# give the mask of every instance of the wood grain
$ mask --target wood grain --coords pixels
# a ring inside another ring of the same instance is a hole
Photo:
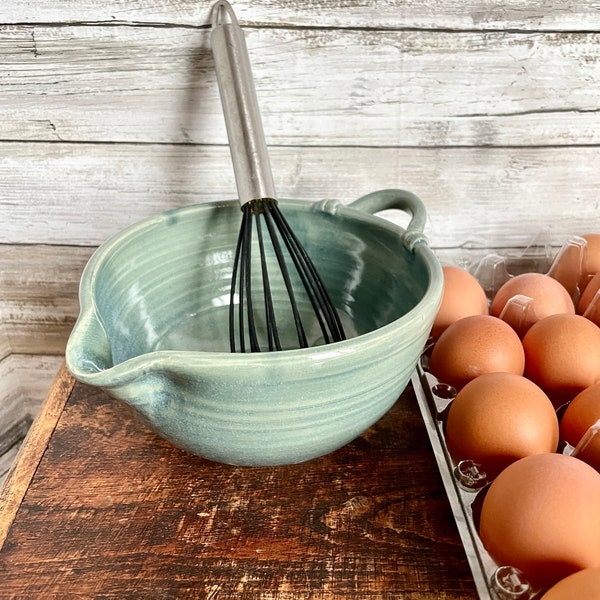
[[[59,354],[54,355],[47,349],[41,348],[39,354],[21,354],[13,352],[0,361],[0,380],[2,384],[0,421],[3,425],[2,429],[6,429],[6,423],[10,424],[27,414],[35,416],[48,392],[51,384],[63,359]]]
[[[270,145],[410,146],[474,146],[598,144],[600,136],[596,81],[600,80],[600,63],[594,59],[600,34],[575,32],[450,31],[365,29],[268,29],[248,29],[246,33],[265,130]],[[0,140],[20,140],[220,144],[227,143],[209,43],[209,31],[195,28],[19,25],[4,28],[0,37],[0,94],[3,118],[0,122]]]
[[[485,0],[466,0],[460,3],[435,0],[410,0],[400,3],[395,0],[351,0],[339,1],[324,0],[309,3],[299,0],[236,0],[234,4],[241,21],[247,24],[265,26],[279,25],[304,27],[311,26],[344,28],[355,27],[447,29],[549,30],[553,31],[596,30],[600,27],[600,15],[595,4],[581,0],[572,1],[550,0],[539,6],[525,0],[507,0],[503,2],[489,2]],[[194,26],[206,22],[212,2],[192,0],[149,0],[142,2],[129,2],[125,0],[110,0],[100,3],[93,0],[83,0],[74,4],[69,0],[55,0],[51,3],[40,3],[33,12],[29,0],[10,0],[3,8],[1,19],[6,23],[56,23],[61,24],[87,22],[122,24],[136,24],[140,23]]]
[[[177,450],[144,428],[118,403],[99,391],[76,383],[12,524],[0,555],[0,595],[53,598],[87,597],[147,599],[172,598],[334,599],[342,597],[436,599],[475,598],[474,586],[412,392],[408,390],[388,415],[357,440],[337,452],[305,464],[273,468],[244,468],[215,464]]]
[[[0,361],[2,360],[11,354],[11,350],[9,341],[7,336],[4,331],[4,329],[0,321]]]
[[[57,374],[52,388],[45,403],[29,431],[15,463],[9,473],[5,484],[0,493],[0,549],[4,543],[6,537],[34,475],[67,400],[70,392],[75,382],[64,366]]]
[[[546,230],[549,242],[559,246],[570,233],[581,233],[599,223],[600,146],[561,148],[385,148],[272,147],[271,156],[279,197],[312,200],[335,197],[346,203],[375,190],[395,187],[409,189],[421,197],[429,211],[426,232],[434,248],[457,247],[467,242],[485,247],[525,247],[538,232]],[[228,147],[119,144],[117,151],[113,145],[41,143],[32,155],[29,143],[0,144],[0,164],[11,165],[4,177],[5,190],[0,198],[0,221],[11,225],[0,229],[0,242],[8,244],[97,245],[130,224],[161,211],[194,203],[236,198],[236,192]],[[37,251],[14,247],[3,250],[0,244],[0,261],[22,260],[27,267],[11,278],[31,278],[53,294],[58,305],[73,301],[72,286],[81,271],[85,254],[75,253],[71,263],[68,248],[56,249],[42,247]],[[38,282],[36,273],[47,267],[60,281],[69,280],[68,298],[48,280]],[[397,211],[388,215],[401,224],[406,224]],[[14,274],[16,264],[6,267]],[[57,266],[51,267],[53,252]]]
[[[48,246],[43,244],[25,245],[21,244],[11,245],[0,244],[0,348],[4,339],[10,352],[24,355],[63,354],[66,338],[79,311],[77,296],[81,273],[93,249],[67,246]],[[10,223],[14,215],[10,211],[8,217]],[[41,226],[48,226],[48,219],[41,217],[46,224]]]

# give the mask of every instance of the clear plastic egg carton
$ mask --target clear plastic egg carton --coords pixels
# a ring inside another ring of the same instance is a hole
[[[444,438],[444,417],[455,395],[454,388],[439,381],[425,369],[428,355],[424,354],[423,358],[412,377],[412,382],[417,400],[427,431],[441,476],[473,576],[480,600],[533,600],[540,595],[537,590],[533,590],[521,572],[509,565],[498,565],[485,550],[478,535],[478,513],[488,480],[485,474],[480,471],[477,464],[466,460],[455,465],[449,454]]]
[[[444,436],[444,423],[449,408],[457,392],[453,387],[439,380],[428,371],[428,358],[434,344],[430,344],[423,353],[412,378],[412,382],[417,400],[471,570],[480,600],[538,600],[546,590],[534,590],[522,572],[513,566],[497,564],[485,549],[478,535],[478,519],[484,495],[490,480],[475,462],[467,460],[455,464],[449,453]],[[559,280],[567,289],[577,304],[581,290],[586,283],[585,239],[574,236],[555,252],[549,247],[541,245],[532,245],[522,253],[510,255],[488,254],[474,264],[459,260],[452,263],[470,271],[480,282],[490,301],[501,285],[511,277],[526,272],[538,272],[550,275]],[[524,314],[532,308],[527,297],[514,297],[505,310],[518,310]],[[588,306],[585,316],[600,315],[600,291]],[[563,443],[559,451],[569,454],[573,453],[573,447]],[[564,406],[557,409],[558,417],[565,410]],[[600,320],[593,319],[600,325]]]

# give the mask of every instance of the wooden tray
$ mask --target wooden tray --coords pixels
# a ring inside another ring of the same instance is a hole
[[[335,453],[303,464],[271,468],[244,468],[217,464],[180,451],[139,423],[125,406],[96,389],[75,382],[63,366],[23,446],[0,498],[0,598],[169,598],[268,599],[399,598],[443,600],[477,598],[476,590],[412,389],[408,388],[392,410],[365,434]]]

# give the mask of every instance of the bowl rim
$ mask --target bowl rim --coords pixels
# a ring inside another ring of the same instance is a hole
[[[341,357],[362,352],[366,354],[375,346],[381,345],[386,354],[390,351],[388,345],[401,329],[408,327],[419,312],[428,306],[434,314],[441,302],[443,290],[443,275],[441,265],[425,239],[414,245],[411,252],[418,255],[426,268],[429,282],[424,294],[416,305],[400,317],[372,331],[338,342],[306,348],[289,349],[274,352],[240,353],[188,350],[157,350],[133,357],[104,369],[92,366],[88,371],[78,367],[78,357],[86,332],[85,326],[90,319],[95,320],[103,327],[93,292],[98,271],[106,258],[113,250],[138,233],[166,223],[174,217],[201,211],[212,211],[216,208],[223,207],[240,206],[238,200],[220,200],[177,207],[145,218],[128,226],[110,237],[95,250],[83,270],[79,285],[80,311],[67,342],[65,357],[67,367],[75,378],[85,383],[107,387],[119,385],[134,372],[162,369],[185,371],[208,361],[218,365],[223,360],[229,368],[250,365],[255,368],[265,365],[286,365],[300,361],[317,362],[326,357]],[[282,207],[291,206],[307,211],[320,211],[368,222],[378,227],[382,227],[401,237],[407,232],[404,228],[381,217],[345,205],[337,200],[317,202],[302,200],[280,199]]]

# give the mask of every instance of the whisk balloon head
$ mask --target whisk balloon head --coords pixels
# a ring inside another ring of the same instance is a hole
[[[256,352],[309,347],[312,327],[317,323],[323,343],[330,343],[346,339],[341,321],[322,280],[306,251],[280,211],[276,200],[268,198],[247,202],[242,207],[243,216],[235,252],[230,297],[229,326],[230,334],[230,347],[232,352]],[[310,318],[307,318],[306,306],[310,306]],[[294,335],[290,340],[290,329]]]

